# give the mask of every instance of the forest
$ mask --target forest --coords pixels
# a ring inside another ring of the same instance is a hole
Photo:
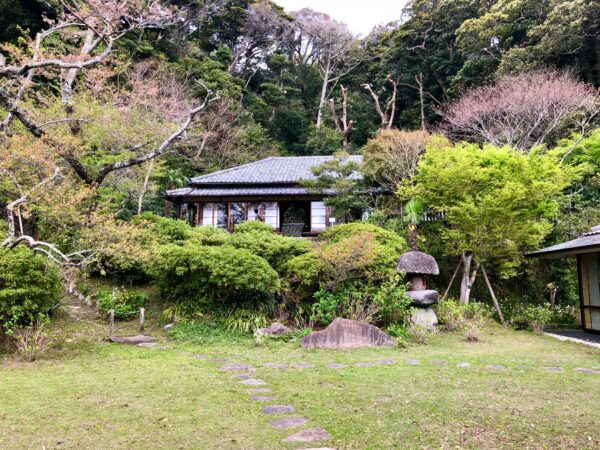
[[[474,281],[483,262],[508,319],[518,325],[527,306],[552,302],[555,322],[575,321],[578,299],[574,262],[525,259],[526,252],[576,237],[600,223],[600,98],[600,3],[595,0],[410,0],[399,20],[375,27],[367,36],[355,36],[345,24],[314,10],[286,11],[270,0],[86,0],[0,1],[0,191],[2,250],[0,254],[0,327],[3,335],[51,316],[64,288],[86,298],[98,279],[104,290],[93,291],[101,308],[123,307],[123,317],[147,301],[135,287],[151,285],[158,290],[159,309],[166,322],[193,317],[200,311],[216,311],[233,328],[252,330],[279,316],[303,325],[321,322],[358,307],[343,302],[361,302],[363,320],[391,324],[399,320],[403,281],[395,273],[395,261],[404,250],[417,247],[437,257],[442,274],[434,283],[443,292],[459,260],[464,263],[462,288],[451,291],[453,297],[491,302],[484,284]],[[352,180],[349,168],[334,159],[316,185],[336,192],[328,202],[338,210],[369,209],[369,219],[327,231],[315,245],[277,235],[257,225],[242,226],[233,236],[219,230],[196,229],[174,218],[174,207],[161,196],[165,190],[185,186],[189,178],[272,156],[363,154],[365,180]],[[445,215],[443,221],[420,221],[427,211]],[[389,195],[373,198],[371,189],[380,189]]]

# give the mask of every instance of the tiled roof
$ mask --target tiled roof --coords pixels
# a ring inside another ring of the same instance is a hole
[[[191,187],[183,188],[166,192],[165,197],[217,197],[240,196],[297,195],[308,195],[312,194],[307,189],[300,186],[259,186],[252,185],[248,186],[221,186]]]
[[[303,180],[315,178],[312,172],[312,169],[332,159],[332,156],[311,156],[307,157],[272,157],[251,163],[193,178],[190,181],[190,186],[225,184],[293,184]],[[362,156],[358,155],[348,156],[348,160],[358,163],[362,163]]]
[[[542,249],[533,253],[528,254],[529,257],[553,257],[570,256],[587,251],[591,251],[596,249],[600,252],[600,230],[598,227],[594,227],[591,232],[583,234],[582,236],[573,240]]]

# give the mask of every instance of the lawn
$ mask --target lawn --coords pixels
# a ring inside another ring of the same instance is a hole
[[[304,351],[294,342],[255,346],[250,339],[213,339],[206,345],[164,340],[170,349],[165,350],[120,346],[101,341],[104,329],[91,322],[80,322],[63,333],[60,348],[41,361],[26,364],[7,358],[0,369],[0,448],[13,449],[217,449],[232,448],[253,449],[306,448],[311,444],[288,444],[281,441],[294,431],[272,428],[259,403],[252,401],[246,387],[231,374],[217,370],[223,364],[195,358],[196,353],[252,364],[276,397],[274,404],[293,405],[297,414],[309,419],[308,427],[323,427],[334,437],[330,442],[313,446],[364,449],[391,448],[574,448],[598,448],[600,444],[600,376],[576,372],[573,368],[600,366],[600,350],[522,332],[506,331],[495,326],[487,329],[482,343],[466,343],[459,334],[439,334],[430,344],[409,347],[344,351]],[[313,369],[275,369],[262,366],[266,363],[313,363]],[[357,368],[354,364],[388,359],[396,363]],[[343,363],[349,366],[341,369],[326,368],[327,363]],[[548,371],[549,366],[563,367],[563,372]],[[487,368],[490,364],[506,366],[503,370]],[[456,367],[459,362],[471,362],[471,367]],[[409,359],[419,360],[420,365],[407,365]],[[436,360],[446,361],[444,365],[431,364]]]

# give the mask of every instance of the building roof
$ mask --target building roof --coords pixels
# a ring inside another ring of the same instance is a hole
[[[334,156],[310,156],[306,157],[272,157],[236,167],[193,178],[189,181],[191,186],[230,184],[242,184],[246,185],[257,184],[296,184],[302,180],[315,179],[312,169],[332,159]],[[358,155],[348,156],[348,160],[357,163],[362,163],[362,156]]]
[[[578,254],[600,251],[600,226],[596,226],[589,232],[584,234],[580,237],[569,241],[545,248],[527,255],[529,257],[552,258],[557,258],[571,256]]]
[[[241,196],[270,196],[293,195],[309,195],[313,194],[303,187],[299,186],[272,186],[242,185],[226,186],[212,186],[188,187],[175,190],[167,191],[166,196],[169,197],[218,197]]]

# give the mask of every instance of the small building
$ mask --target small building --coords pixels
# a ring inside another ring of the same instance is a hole
[[[551,259],[570,257],[575,257],[577,261],[579,280],[579,291],[581,311],[582,329],[587,332],[600,333],[600,226],[596,226],[589,232],[576,239],[549,247],[527,255],[527,256]]]
[[[211,226],[233,231],[236,224],[246,221],[261,220],[286,235],[303,236],[315,235],[333,225],[344,222],[344,217],[336,216],[333,210],[325,206],[324,200],[328,193],[313,193],[300,183],[304,180],[316,179],[313,173],[314,168],[332,159],[332,156],[311,156],[307,157],[273,157],[190,179],[188,187],[167,191],[164,195],[166,199],[172,201],[176,207],[178,218],[188,221],[192,226]],[[348,160],[358,164],[362,162],[362,156],[349,156]]]

